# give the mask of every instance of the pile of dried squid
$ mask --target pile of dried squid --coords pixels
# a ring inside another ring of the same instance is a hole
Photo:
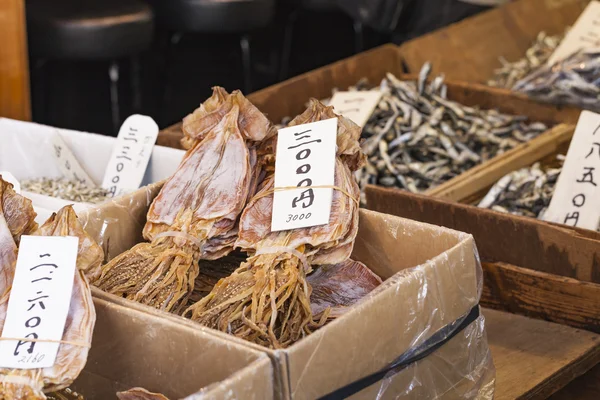
[[[359,188],[352,174],[364,164],[364,157],[359,146],[360,128],[350,121],[334,114],[332,109],[313,99],[306,111],[291,122],[291,126],[333,118],[338,119],[335,185],[343,190],[334,190],[329,225],[278,232],[270,231],[274,183],[274,167],[276,139],[274,126],[238,90],[231,94],[217,87],[210,98],[184,120],[182,145],[188,150],[179,168],[165,184],[150,207],[143,233],[147,241],[138,245],[104,264],[100,277],[92,283],[105,291],[164,310],[184,315],[204,325],[271,348],[287,347],[343,312],[382,281],[361,263],[349,260],[358,228],[358,208]],[[215,285],[214,276],[203,275],[201,269],[205,263],[227,256],[235,247],[246,253],[241,262],[232,266]],[[339,292],[352,288],[352,294]]]
[[[70,343],[60,343],[55,363],[52,367],[37,369],[16,369],[0,368],[0,399],[18,399],[31,400],[46,399],[46,393],[62,390],[70,385],[86,364],[89,348],[75,343],[91,343],[96,316],[88,280],[98,276],[103,254],[102,249],[86,234],[70,206],[65,207],[54,214],[39,228],[35,222],[35,214],[30,200],[16,193],[10,183],[3,181],[0,175],[0,332],[5,321],[21,235],[60,236],[73,236],[79,239],[74,283],[69,311],[67,317],[62,340]],[[36,342],[32,342],[29,348],[33,349]]]

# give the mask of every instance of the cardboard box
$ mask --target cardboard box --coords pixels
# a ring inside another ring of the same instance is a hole
[[[374,210],[471,233],[475,238],[483,266],[484,278],[483,296],[481,302],[484,306],[569,325],[600,333],[600,233],[546,222],[531,218],[512,215],[397,190],[368,186],[366,191],[368,207]]]
[[[517,0],[508,3],[497,8],[477,15],[409,41],[401,45],[401,51],[409,72],[416,74],[425,62],[431,61],[434,73],[443,73],[450,79],[472,82],[484,83],[493,76],[494,70],[502,66],[498,58],[503,57],[510,62],[522,59],[540,31],[544,31],[550,35],[562,34],[568,26],[572,26],[590,0]]]
[[[466,315],[478,304],[481,286],[481,273],[472,236],[463,233],[369,211],[361,210],[359,231],[352,257],[363,262],[386,281],[343,316],[286,349],[273,351],[201,326],[195,322],[95,290],[94,295],[128,307],[166,318],[201,331],[210,331],[226,340],[263,351],[274,361],[276,392],[281,399],[315,399],[384,368],[401,355],[426,341],[442,328]],[[372,399],[379,391],[383,398],[394,398],[403,393],[409,398],[434,398],[443,394],[445,398],[489,398],[493,397],[494,371],[485,335],[484,320],[481,316],[463,331],[426,358],[364,389],[353,398]],[[80,215],[85,228],[108,252],[108,257],[112,258],[139,242],[148,207],[161,186],[157,184],[89,210]]]
[[[259,352],[224,340],[211,334],[96,298],[94,302],[97,318],[91,347],[86,367],[71,387],[90,400],[116,399],[116,392],[138,387],[163,394],[172,400],[183,399],[244,399],[269,400],[273,398],[272,367],[270,360]]]
[[[19,180],[47,177],[59,179],[62,175],[53,156],[54,150],[51,140],[52,135],[58,132],[74,154],[84,169],[97,185],[101,184],[104,176],[106,166],[112,153],[116,138],[89,133],[57,128],[38,124],[2,118],[0,118],[0,171],[5,170],[11,173]],[[142,184],[142,186],[165,179],[172,175],[178,166],[183,156],[183,151],[160,146],[156,146],[153,150]],[[55,211],[66,205],[74,202],[55,198],[48,196],[24,192],[25,196],[32,199],[35,209],[38,214],[36,221],[42,223]],[[85,203],[75,203],[74,207],[77,212],[83,210],[89,205]]]

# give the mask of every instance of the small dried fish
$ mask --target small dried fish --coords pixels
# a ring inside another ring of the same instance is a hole
[[[491,86],[505,88],[512,88],[516,82],[525,77],[533,71],[546,63],[560,43],[564,39],[564,34],[549,36],[543,30],[537,36],[530,48],[526,52],[523,58],[514,62],[509,62],[501,56],[500,60],[502,67],[495,70],[493,78],[486,83]]]
[[[425,191],[440,184],[485,161],[539,135],[547,129],[543,123],[528,123],[526,117],[502,114],[495,110],[482,110],[457,103],[446,98],[443,77],[438,77],[427,83],[430,67],[427,63],[420,72],[418,81],[402,81],[389,73],[379,86],[384,95],[363,129],[362,134],[364,141],[361,148],[368,157],[366,167],[356,172],[362,190],[368,184],[377,184],[388,187],[398,187],[414,192]],[[370,88],[366,85],[361,85],[361,90]]]
[[[110,192],[100,187],[91,188],[76,180],[72,181],[62,178],[58,179],[42,178],[37,179],[25,180],[21,182],[21,186],[22,190],[37,194],[41,194],[70,201],[96,204],[101,203],[109,198]]]
[[[552,166],[543,166],[538,162],[529,167],[523,168],[508,174],[503,177],[494,185],[480,202],[478,207],[491,209],[502,212],[506,212],[517,215],[538,218],[542,217],[549,204],[554,192],[556,183],[561,171],[564,156],[558,155],[556,164]]]
[[[582,50],[551,66],[544,66],[516,83],[512,89],[526,94],[534,99],[559,105],[568,104],[595,111],[600,111],[600,47]]]

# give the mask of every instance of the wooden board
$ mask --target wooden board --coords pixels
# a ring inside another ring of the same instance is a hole
[[[505,263],[487,263],[483,262],[484,284],[481,301],[482,306],[554,322],[595,332],[600,334],[600,284],[579,281],[575,279],[519,267]]]
[[[31,120],[27,45],[24,0],[0,0],[0,37],[2,41],[0,48],[0,117],[5,117],[23,120]]]
[[[571,400],[575,399],[580,400],[596,400],[600,399],[600,364],[598,364],[585,374],[577,378],[548,398],[551,400]]]
[[[401,47],[402,57],[410,72],[418,72],[422,65],[429,60],[432,64],[434,73],[444,72],[449,79],[484,83],[492,76],[495,69],[500,67],[499,57],[502,56],[511,61],[521,59],[539,32],[544,31],[552,35],[563,33],[566,27],[574,23],[589,0],[518,0],[466,19],[457,23],[404,43]]]
[[[486,327],[489,344],[496,369],[496,385],[495,400],[532,399],[544,399],[565,386],[574,379],[583,374],[600,362],[600,335],[561,325],[494,310],[484,309],[483,313],[486,319]]]

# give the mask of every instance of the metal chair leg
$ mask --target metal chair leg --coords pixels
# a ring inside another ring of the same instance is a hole
[[[178,32],[168,32],[163,54],[163,60],[161,82],[158,98],[158,107],[157,114],[160,126],[164,126],[168,123],[167,119],[166,106],[171,95],[171,90],[170,69],[172,64],[171,60],[175,46],[179,43],[183,35],[182,33]]]
[[[141,92],[140,69],[140,61],[138,55],[135,55],[130,58],[131,78],[130,76],[131,81],[132,111],[135,113],[140,112],[142,108],[142,96]]]
[[[363,27],[362,23],[356,21],[353,23],[353,27],[355,36],[355,53],[359,53],[363,51]]]
[[[246,95],[250,93],[252,89],[252,69],[250,47],[250,40],[248,35],[243,35],[240,39],[240,44],[242,55],[243,72],[244,82],[244,91]]]
[[[120,115],[118,95],[119,68],[117,60],[112,60],[109,67],[110,89],[111,109],[113,129],[114,134],[117,135],[120,127]]]
[[[48,77],[50,73],[47,60],[41,59],[37,59],[33,64],[31,75],[33,93],[32,97],[33,103],[33,117],[34,121],[42,123],[48,123],[47,119],[48,117],[48,97],[47,93],[48,89],[47,84],[49,82]]]
[[[299,11],[295,10],[289,15],[284,32],[282,52],[281,55],[279,76],[279,80],[282,81],[286,79],[289,73],[289,68],[292,46],[293,36],[293,32],[296,21],[298,17]]]

